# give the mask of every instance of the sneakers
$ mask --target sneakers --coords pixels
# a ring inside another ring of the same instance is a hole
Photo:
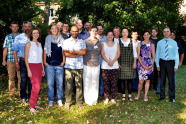
[[[104,102],[104,104],[108,104],[109,103],[109,99],[106,99]]]
[[[25,98],[21,99],[21,103],[23,104],[27,101],[24,99]]]
[[[63,106],[62,101],[63,100],[58,100],[57,102],[58,106]]]
[[[49,101],[48,106],[49,107],[53,107],[53,101]]]

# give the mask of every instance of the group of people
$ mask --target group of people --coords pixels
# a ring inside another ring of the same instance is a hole
[[[48,89],[47,91],[48,97],[48,106],[52,108],[54,99],[54,92],[56,88],[57,102],[58,106],[63,106],[63,98],[65,93],[65,109],[69,109],[72,102],[73,93],[76,95],[76,102],[79,108],[83,108],[83,99],[87,105],[96,105],[98,101],[98,95],[104,95],[105,99],[104,104],[108,104],[110,98],[112,104],[116,104],[115,99],[117,95],[117,87],[121,87],[122,101],[126,101],[125,89],[125,82],[127,83],[128,95],[128,101],[133,101],[132,96],[133,89],[138,92],[134,99],[138,100],[145,80],[145,88],[144,101],[148,101],[148,93],[150,85],[150,81],[152,80],[154,89],[160,94],[160,100],[165,99],[165,86],[166,76],[168,76],[169,82],[169,97],[171,102],[175,102],[175,82],[176,72],[183,62],[184,54],[182,47],[174,41],[175,37],[175,32],[171,33],[169,28],[167,27],[163,29],[164,38],[161,40],[157,37],[158,31],[156,28],[152,28],[152,37],[150,31],[145,31],[143,34],[143,41],[138,41],[138,33],[135,29],[131,33],[131,38],[129,38],[129,30],[126,28],[122,29],[121,38],[119,38],[120,34],[120,27],[114,27],[113,31],[107,32],[106,36],[103,34],[104,28],[100,25],[93,27],[90,22],[86,22],[84,26],[85,31],[82,30],[83,27],[82,20],[77,19],[75,26],[72,26],[69,33],[69,24],[60,22],[56,24],[51,24],[46,38],[45,39],[44,50],[42,49],[41,40],[41,33],[40,29],[31,27],[31,23],[27,21],[23,22],[23,33],[19,34],[18,32],[19,26],[17,22],[12,22],[10,26],[12,33],[6,36],[3,48],[3,60],[2,65],[7,66],[9,77],[9,98],[15,95],[15,75],[17,71],[18,83],[18,89],[20,93],[22,103],[30,102],[30,109],[31,113],[35,113],[36,109],[44,109],[41,107],[37,106],[37,100],[41,85],[42,76],[46,77]],[[158,77],[158,71],[160,71],[160,77]],[[26,91],[28,83],[28,94]],[[74,93],[74,88],[76,92]]]

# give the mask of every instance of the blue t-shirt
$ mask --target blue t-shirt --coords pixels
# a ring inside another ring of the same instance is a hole
[[[78,34],[78,39],[80,39],[84,40],[88,38],[89,37],[89,33],[88,33],[84,31],[82,31],[82,32]]]
[[[184,54],[184,51],[180,43],[177,42],[178,48],[179,56],[182,54]]]
[[[51,55],[49,58],[47,55],[46,61],[49,65],[56,66],[60,65],[62,63],[63,59],[62,52],[62,48],[60,47],[57,46],[59,45],[52,43],[51,44]]]

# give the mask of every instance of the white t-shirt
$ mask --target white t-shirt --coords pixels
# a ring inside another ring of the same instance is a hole
[[[114,42],[119,43],[119,38],[114,38]]]

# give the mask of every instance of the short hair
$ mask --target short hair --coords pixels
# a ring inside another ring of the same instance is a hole
[[[99,30],[98,29],[96,26],[92,26],[89,31],[90,31],[95,28],[95,29]]]
[[[58,31],[58,35],[60,35],[60,31],[56,23],[51,23],[49,27],[48,34],[52,35],[52,32],[50,31],[53,26],[56,26]]]
[[[66,22],[63,22],[63,25],[66,24],[70,25]]]
[[[158,28],[156,27],[152,27],[151,31],[153,30],[157,30],[155,31],[158,32]]]
[[[129,29],[125,27],[121,30],[124,31],[122,30],[127,29],[129,32]]]
[[[31,41],[33,40],[33,36],[31,35],[33,35],[33,31],[36,30],[38,30],[39,34],[38,41],[41,42],[41,30],[40,29],[36,27],[37,28],[32,28],[29,33],[29,37]]]
[[[104,29],[102,25],[100,24],[99,23],[96,27],[98,28],[99,25],[100,27],[101,25],[102,29]]]
[[[91,26],[91,23],[89,22],[87,22],[83,25],[87,25],[85,24],[90,23]]]
[[[145,30],[144,32],[143,30],[143,36],[147,31],[150,35],[150,31],[149,30]]]
[[[76,21],[76,25],[78,21],[81,21],[82,23],[82,20],[78,19]]]
[[[134,32],[138,32],[137,33],[139,32],[135,29],[133,29],[131,33],[132,35]]]
[[[24,21],[22,26],[23,26],[28,23],[29,23],[31,27],[31,23],[28,21]]]
[[[113,28],[113,32],[115,28],[116,29],[119,29],[120,32],[120,27],[116,26]]]
[[[10,24],[10,25],[15,24],[17,24],[19,26],[18,22],[16,21],[12,21]]]
[[[175,30],[171,30],[171,33],[174,33],[176,36],[176,31]]]
[[[167,27],[163,28],[163,32],[164,30],[165,29],[169,29],[167,30],[171,31],[169,27]]]
[[[108,31],[107,34],[107,36],[109,32],[110,34],[110,32],[114,35],[113,31]]]

